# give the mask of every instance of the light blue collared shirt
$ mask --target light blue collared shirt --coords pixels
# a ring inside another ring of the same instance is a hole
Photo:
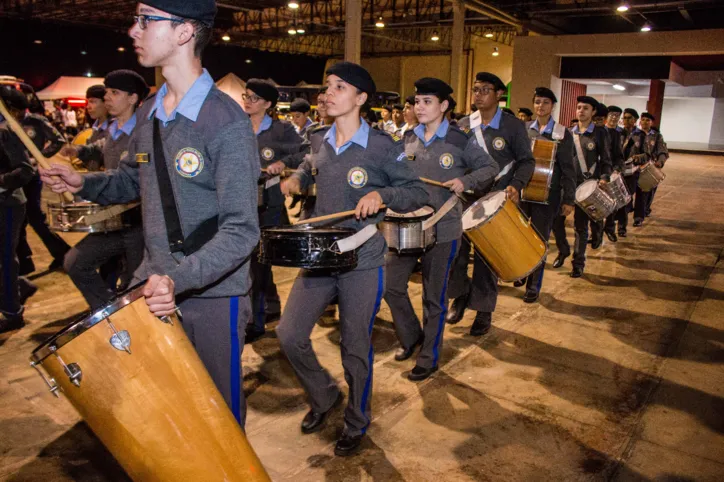
[[[591,122],[585,132],[590,134],[594,131],[595,125],[593,122]],[[577,134],[581,134],[579,129],[579,125],[577,124],[573,127],[572,132],[572,133]]]
[[[160,88],[155,98],[154,104],[148,118],[151,119],[155,113],[156,118],[163,122],[164,126],[175,119],[177,114],[182,115],[193,122],[196,122],[198,115],[203,104],[210,91],[214,85],[214,81],[206,69],[204,69],[202,74],[194,83],[184,96],[174,111],[169,115],[166,114],[163,105],[163,100],[168,92],[168,88],[166,83]]]
[[[431,137],[429,141],[425,141],[425,125],[419,123],[413,130],[414,132],[421,141],[423,141],[424,146],[427,147],[437,138],[444,139],[446,135],[449,128],[449,122],[447,119],[443,119],[443,120],[433,136]]]
[[[131,117],[122,127],[118,128],[118,120],[115,118],[108,129],[109,134],[114,141],[118,139],[122,133],[124,133],[129,136],[131,135],[136,125],[137,121],[135,112]]]
[[[266,113],[259,127],[259,129],[254,133],[258,136],[261,133],[270,128],[272,124],[272,118],[268,115]]]
[[[499,106],[496,112],[496,113],[489,124],[487,125],[486,125],[481,122],[481,127],[484,131],[486,128],[491,127],[495,129],[499,129],[502,116],[502,111]]]
[[[337,155],[341,154],[354,143],[360,146],[364,149],[367,147],[369,135],[369,125],[360,117],[361,125],[357,132],[353,135],[351,139],[343,145],[339,147],[336,146],[336,123],[328,130],[324,137],[325,140],[334,148]]]
[[[98,120],[95,121],[92,127],[92,129],[100,131],[105,131],[109,126],[109,120],[107,119],[102,123],[104,124],[99,124],[100,121]]]
[[[555,122],[551,116],[542,133],[543,134],[552,134],[555,123]],[[535,130],[538,131],[540,130],[540,125],[539,127],[538,119],[537,119],[531,124],[530,128]]]

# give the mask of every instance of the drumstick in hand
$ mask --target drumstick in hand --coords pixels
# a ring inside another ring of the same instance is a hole
[[[355,214],[356,210],[350,210],[331,214],[308,219],[295,223],[294,226],[309,224],[325,221],[328,221],[345,217],[351,216]],[[381,210],[387,206],[383,204],[380,207]]]
[[[449,189],[449,187],[444,185],[443,183],[426,178],[421,177],[420,180],[424,183],[435,186],[447,189]],[[472,190],[467,190],[463,193],[470,194],[474,194]]]
[[[50,169],[51,167],[47,159],[43,155],[14,117],[9,112],[1,98],[0,100],[0,114],[4,117],[11,129],[25,146],[41,167],[45,169]],[[64,199],[69,202],[73,202],[75,197],[69,192],[65,192],[63,195]]]

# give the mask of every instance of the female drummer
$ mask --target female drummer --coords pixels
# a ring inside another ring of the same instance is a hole
[[[302,270],[295,281],[286,304],[277,333],[282,348],[308,395],[311,408],[300,425],[303,433],[312,433],[321,429],[330,411],[342,402],[343,396],[333,379],[317,360],[310,341],[310,334],[316,322],[332,299],[337,295],[339,300],[342,363],[349,388],[349,400],[344,414],[345,428],[334,452],[342,457],[357,452],[370,422],[373,354],[371,336],[374,323],[384,292],[384,258],[387,248],[384,239],[374,226],[382,220],[383,214],[379,212],[383,204],[396,211],[402,213],[421,208],[429,199],[424,187],[407,163],[402,144],[383,132],[371,129],[360,117],[360,109],[375,92],[375,84],[369,73],[356,63],[342,62],[327,69],[327,98],[328,114],[336,119],[331,128],[313,133],[311,137],[311,159],[304,162],[297,173],[281,184],[284,194],[297,193],[308,186],[314,176],[318,196],[314,215],[324,215],[348,209],[355,210],[355,217],[339,222],[336,226],[352,228],[361,236],[370,236],[357,250],[358,263],[354,269],[332,273],[318,274]]]
[[[261,227],[288,225],[289,220],[277,177],[286,167],[295,168],[301,160],[301,156],[292,156],[299,153],[302,145],[302,139],[296,132],[292,124],[274,119],[269,113],[275,108],[279,95],[278,89],[269,81],[258,79],[250,79],[246,85],[246,92],[242,95],[244,111],[249,115],[256,136],[262,168],[266,168],[268,174],[263,176],[265,185],[263,197],[263,204],[259,206],[259,222]],[[280,299],[273,278],[271,265],[259,263],[256,251],[251,258],[252,284],[252,319],[246,329],[246,342],[251,343],[265,333],[265,323],[279,318],[281,311]]]
[[[447,281],[451,265],[457,253],[462,232],[462,206],[457,202],[436,225],[437,244],[422,255],[388,253],[386,261],[386,289],[385,300],[390,308],[401,347],[394,356],[399,361],[410,359],[417,345],[422,345],[416,364],[407,377],[413,381],[424,380],[437,370],[447,310],[446,295]],[[408,163],[417,175],[443,183],[448,189],[426,185],[430,198],[429,204],[439,211],[451,197],[457,201],[457,195],[468,189],[484,189],[490,185],[499,171],[498,165],[473,138],[455,126],[451,126],[444,116],[450,108],[451,87],[443,81],[435,78],[422,78],[415,83],[415,114],[421,124],[406,132],[403,140]],[[422,328],[408,296],[408,280],[419,258],[422,262],[424,318]]]

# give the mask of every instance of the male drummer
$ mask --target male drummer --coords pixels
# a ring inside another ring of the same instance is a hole
[[[346,210],[355,210],[355,216],[331,224],[357,231],[353,244],[358,246],[356,268],[319,274],[313,271],[302,270],[294,282],[277,331],[282,348],[307,394],[311,408],[302,422],[301,429],[306,434],[321,430],[331,410],[342,403],[343,396],[332,377],[320,364],[310,343],[310,335],[318,319],[333,298],[338,295],[340,319],[342,364],[349,389],[349,400],[344,414],[345,428],[335,447],[335,454],[345,457],[358,451],[371,419],[370,398],[372,391],[372,372],[374,352],[371,343],[372,328],[385,290],[384,258],[388,247],[375,225],[383,219],[382,204],[400,214],[420,208],[428,202],[427,191],[409,165],[401,142],[395,142],[391,136],[372,128],[360,118],[360,109],[376,91],[375,83],[369,73],[361,66],[348,62],[339,62],[326,71],[328,113],[336,119],[330,129],[313,134],[311,140],[311,159],[304,162],[295,174],[283,182],[282,189],[285,193],[298,192],[313,180],[316,184],[318,197],[313,215],[324,215]]]
[[[313,121],[308,117],[311,110],[311,106],[307,100],[301,98],[297,98],[292,101],[290,105],[290,112],[294,128],[298,135],[302,137],[305,137],[307,130],[313,125]]]
[[[518,109],[517,117],[522,121],[526,123],[531,122],[533,117],[533,111],[525,107],[522,107]]]
[[[642,198],[644,193],[638,194],[638,188],[639,166],[648,162],[648,156],[645,152],[645,133],[638,128],[636,124],[640,116],[634,108],[625,108],[622,115],[623,125],[620,129],[624,164],[624,181],[632,198],[631,202],[617,212],[616,217],[618,224],[618,237],[627,237],[628,213],[635,212],[635,218],[645,219],[645,205]],[[638,202],[634,203],[634,197]]]
[[[522,202],[521,207],[530,217],[532,223],[546,242],[548,241],[554,220],[559,215],[565,218],[573,212],[575,204],[576,170],[574,163],[574,154],[573,137],[566,127],[554,121],[551,114],[557,101],[557,96],[547,87],[536,87],[534,95],[533,104],[537,120],[527,123],[528,133],[531,139],[545,139],[557,142],[555,159],[547,204],[527,202]],[[526,289],[523,301],[527,303],[537,302],[542,285],[545,265],[545,260],[527,279],[513,284],[521,287],[525,281]]]
[[[598,102],[590,96],[578,96],[577,101],[577,113],[578,123],[572,130],[577,170],[577,186],[590,179],[598,179],[600,184],[607,182],[612,171],[610,155],[609,138],[605,128],[596,126],[592,120],[598,106]],[[580,278],[583,274],[586,259],[585,254],[589,232],[589,223],[594,240],[601,236],[603,228],[602,222],[593,221],[583,209],[576,205],[574,214],[575,244],[573,256],[573,269],[570,275],[573,278]],[[565,225],[565,218],[560,216],[554,220],[553,230],[559,253],[552,266],[557,268],[562,266],[565,260],[570,254],[570,246],[566,238]]]
[[[613,171],[623,175],[624,167],[624,161],[622,147],[622,140],[620,131],[618,129],[618,123],[623,111],[620,107],[613,105],[607,108],[608,111],[605,126],[610,138],[610,153]],[[606,218],[604,229],[606,235],[611,242],[617,242],[618,238],[616,232],[616,219],[618,210]]]
[[[656,119],[654,115],[647,112],[642,112],[640,121],[641,129],[645,135],[644,149],[649,159],[657,168],[662,169],[666,161],[669,157],[667,146],[660,132],[652,127]],[[649,193],[642,193],[642,198],[645,202],[645,217],[650,216],[652,204],[657,188],[653,188]],[[643,219],[638,219],[638,223],[634,222],[635,227],[643,225]]]
[[[522,189],[529,183],[535,168],[535,162],[531,149],[531,143],[524,124],[513,115],[504,113],[499,106],[499,101],[506,91],[506,85],[494,74],[486,72],[479,72],[473,86],[473,99],[478,110],[469,117],[469,124],[477,140],[499,165],[500,171],[491,190],[496,191],[504,190],[510,199],[517,203]],[[498,291],[497,276],[493,273],[479,256],[475,255],[472,285],[467,275],[467,266],[470,255],[470,245],[464,237],[450,277],[449,296],[454,299],[447,317],[447,322],[453,324],[461,320],[468,306],[477,311],[475,319],[470,331],[472,336],[482,336],[489,331],[492,321],[492,313],[496,307]]]
[[[134,208],[122,214],[123,223],[129,226],[118,231],[91,233],[74,246],[65,256],[64,268],[84,297],[92,310],[102,307],[116,295],[115,276],[112,277],[111,286],[102,279],[99,269],[113,258],[125,259],[125,266],[119,276],[121,285],[126,287],[143,259],[143,234],[140,208]],[[107,170],[117,169],[129,154],[131,137],[137,124],[136,109],[148,94],[149,90],[143,78],[136,72],[129,70],[118,70],[108,74],[103,82],[106,88],[105,104],[109,112],[114,118],[108,129],[108,137],[101,143],[96,143],[89,146],[65,146],[61,152],[66,155],[75,156],[82,152],[99,151],[101,144],[103,164]]]
[[[414,111],[415,107],[415,96],[413,95],[407,97],[405,101],[403,112],[403,116],[405,121],[404,125],[397,131],[396,135],[401,138],[403,137],[406,132],[411,130],[415,128],[419,123]]]
[[[89,146],[97,145],[97,149],[78,149],[78,158],[85,167],[91,171],[99,171],[103,165],[103,159],[102,152],[105,140],[108,134],[108,129],[111,120],[105,102],[105,98],[106,90],[105,85],[95,85],[88,88],[86,93],[87,107],[87,111],[90,118],[94,120],[92,127],[92,133],[84,145]]]
[[[57,192],[70,191],[92,200],[104,203],[124,203],[141,198],[146,243],[144,261],[135,274],[138,281],[148,277],[144,291],[150,311],[159,316],[174,314],[178,300],[184,328],[205,366],[237,420],[243,426],[246,412],[242,386],[240,358],[244,343],[244,327],[250,315],[249,257],[259,238],[257,210],[257,181],[260,170],[255,138],[248,117],[233,99],[216,88],[210,75],[201,66],[201,56],[212,35],[216,6],[213,0],[176,1],[168,0],[148,0],[137,7],[136,21],[130,31],[140,63],[145,67],[161,67],[166,82],[154,97],[147,100],[137,115],[137,125],[128,153],[117,169],[83,177],[61,166],[41,172],[44,181]],[[59,175],[63,179],[56,181],[50,175]],[[170,182],[159,182],[159,176]]]
[[[447,188],[426,186],[430,199],[429,205],[439,212],[443,209],[450,209],[436,224],[436,244],[422,254],[399,254],[391,250],[386,259],[386,290],[385,299],[390,308],[400,346],[395,355],[395,360],[402,361],[411,357],[416,347],[421,345],[416,364],[407,377],[414,382],[424,380],[437,370],[441,351],[447,306],[446,288],[450,269],[457,252],[462,234],[462,209],[458,196],[465,190],[474,189],[483,190],[491,185],[499,170],[498,165],[477,142],[476,138],[449,124],[445,118],[452,89],[446,82],[435,78],[423,78],[415,82],[415,113],[421,124],[406,133],[403,140],[408,163],[417,175],[443,183]],[[419,258],[422,262],[424,318],[422,328],[408,295],[408,280]]]

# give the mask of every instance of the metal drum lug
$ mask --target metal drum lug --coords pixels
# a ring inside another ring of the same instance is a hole
[[[35,369],[43,380],[48,386],[50,391],[55,397],[59,397],[59,392],[60,388],[57,384],[54,378],[50,377],[50,378],[45,375],[39,368],[37,363],[31,361],[30,366]]]

